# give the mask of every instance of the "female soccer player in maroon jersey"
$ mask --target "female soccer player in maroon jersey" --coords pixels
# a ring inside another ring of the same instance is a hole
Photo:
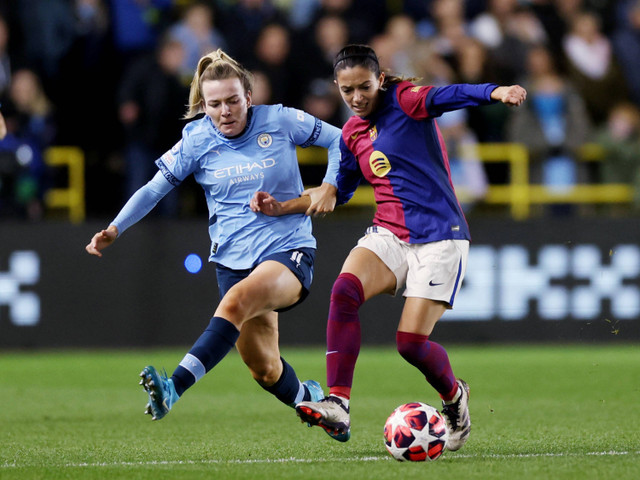
[[[448,111],[498,102],[517,107],[526,99],[526,91],[518,85],[500,86],[493,84],[462,84],[437,87],[416,85],[399,77],[387,75],[381,70],[376,53],[366,45],[349,45],[339,52],[334,61],[334,77],[342,98],[355,115],[347,121],[342,130],[340,171],[338,177],[337,205],[347,202],[363,178],[373,186],[377,209],[373,223],[348,256],[332,289],[327,332],[327,381],[331,394],[320,402],[301,402],[295,408],[303,421],[323,427],[332,438],[346,442],[350,437],[349,403],[354,370],[361,342],[358,308],[367,300],[382,293],[393,294],[404,285],[405,303],[396,334],[397,348],[402,357],[421,371],[441,397],[449,431],[448,450],[458,450],[467,440],[471,425],[468,408],[469,388],[464,381],[455,377],[445,348],[428,339],[436,323],[448,308],[452,307],[465,272],[470,238],[468,227],[452,185],[446,149],[435,118]]]

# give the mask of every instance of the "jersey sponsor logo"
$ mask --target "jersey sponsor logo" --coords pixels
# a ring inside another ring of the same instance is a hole
[[[263,171],[273,167],[277,164],[274,158],[268,158],[260,161],[248,162],[223,168],[216,169],[213,174],[216,178],[221,179],[231,177],[237,177],[241,176],[247,177],[246,180],[238,180],[243,181],[254,179],[248,177],[258,177],[262,178],[264,174]]]
[[[352,140],[356,140],[358,136],[358,132],[357,132],[353,134],[352,133],[351,138]]]
[[[369,160],[369,164],[373,174],[381,178],[387,175],[390,170],[391,170],[391,166],[389,161],[385,154],[379,151],[374,151],[370,156]]]
[[[377,139],[378,135],[377,129],[375,125],[369,130],[369,135],[371,142],[375,141]]]
[[[413,93],[418,93],[420,91],[421,87],[420,86],[416,86],[410,89],[412,90],[409,90]]]
[[[262,148],[266,148],[270,146],[271,146],[273,140],[271,135],[267,133],[262,133],[264,134],[260,134],[257,138],[257,141],[258,145]]]
[[[435,282],[432,280],[430,281],[429,282],[429,286],[438,286],[443,285],[443,283],[439,283]]]

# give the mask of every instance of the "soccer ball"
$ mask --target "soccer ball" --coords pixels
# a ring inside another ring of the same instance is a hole
[[[398,461],[432,461],[440,457],[443,453],[448,436],[448,432],[445,421],[442,415],[436,408],[421,402],[402,404],[392,412],[385,423],[384,434],[385,445],[390,454]]]

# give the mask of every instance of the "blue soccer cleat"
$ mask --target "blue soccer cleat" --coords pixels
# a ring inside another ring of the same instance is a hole
[[[311,426],[316,425],[322,427],[329,436],[334,439],[341,442],[347,442],[350,438],[350,420],[349,409],[342,401],[339,397],[331,395],[319,401],[310,401],[300,402],[296,407],[296,411],[301,420]]]
[[[310,396],[310,402],[317,402],[321,401],[324,397],[324,393],[320,384],[313,380],[307,380],[303,382],[309,392]]]
[[[176,392],[172,380],[166,376],[166,371],[162,376],[157,372],[153,366],[146,366],[139,375],[142,379],[140,383],[148,394],[149,400],[144,413],[152,416],[152,420],[158,420],[164,417],[168,413],[179,397]]]

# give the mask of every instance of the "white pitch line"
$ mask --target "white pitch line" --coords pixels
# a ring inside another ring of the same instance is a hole
[[[366,462],[387,461],[393,460],[391,456],[370,456],[366,457],[354,457],[337,459],[318,458],[314,459],[289,457],[272,459],[246,459],[224,460],[213,459],[205,460],[150,461],[144,462],[119,462],[69,463],[59,466],[63,468],[117,467],[129,467],[144,466],[201,465],[211,464],[230,465],[266,464],[275,463],[327,463],[339,461],[362,461]],[[458,458],[471,459],[498,459],[549,458],[601,456],[617,456],[640,455],[640,451],[605,451],[601,452],[537,453],[507,454],[481,454],[477,455],[453,454],[450,458],[446,454],[443,459],[449,458],[454,459]],[[12,463],[0,464],[0,468],[14,468],[37,467],[39,465],[32,465]],[[50,467],[55,465],[46,465]]]

